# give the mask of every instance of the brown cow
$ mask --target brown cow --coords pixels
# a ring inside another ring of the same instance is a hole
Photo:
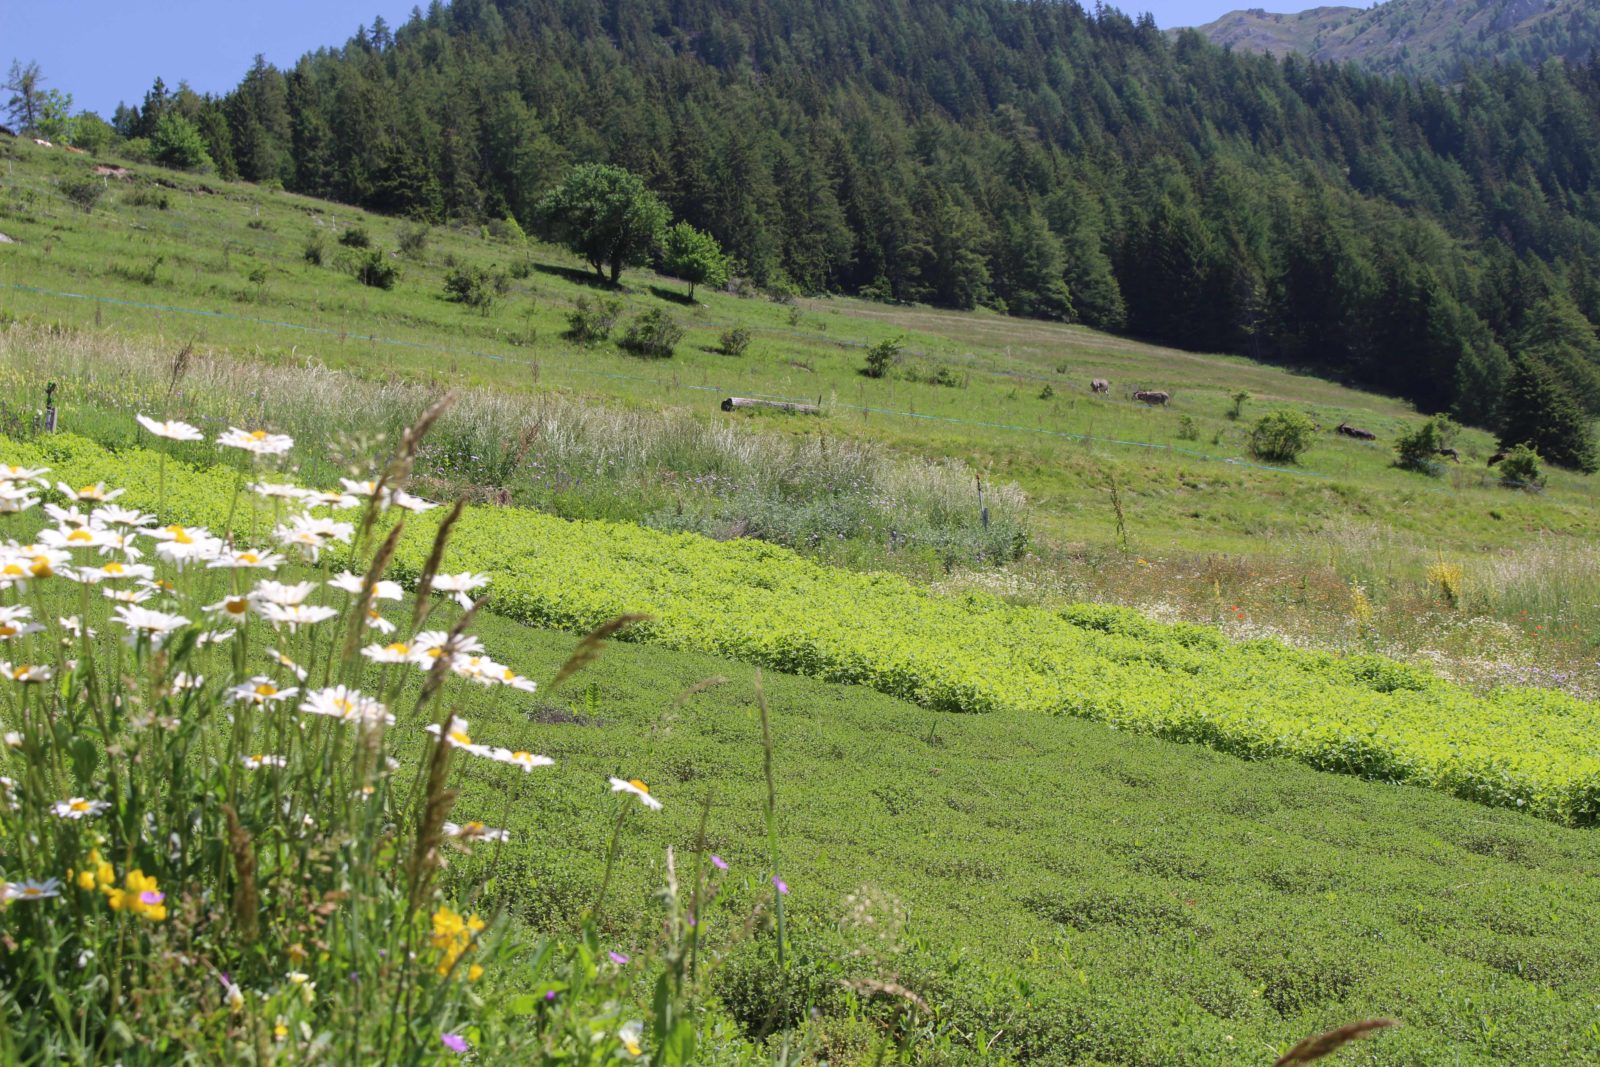
[[[1110,384],[1108,380],[1097,378],[1092,380],[1091,385],[1091,391],[1096,394],[1105,394],[1109,392]]]
[[[1445,447],[1438,449],[1437,454],[1442,457],[1448,458],[1455,463],[1460,463],[1460,456],[1458,450],[1453,447]]]
[[[1376,436],[1373,432],[1353,427],[1342,421],[1336,428],[1336,433],[1360,440],[1366,440],[1371,441],[1376,440]]]
[[[1141,390],[1133,393],[1133,399],[1155,406],[1163,406],[1167,404],[1170,398],[1170,394],[1163,391],[1153,391]]]
[[[1501,450],[1490,456],[1486,464],[1491,467],[1506,459],[1510,455],[1509,450]]]

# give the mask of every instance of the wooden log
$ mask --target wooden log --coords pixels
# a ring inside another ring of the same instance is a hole
[[[728,412],[744,408],[770,408],[794,413],[820,415],[821,411],[818,405],[762,399],[737,397],[729,397],[722,400],[720,406],[722,411]]]

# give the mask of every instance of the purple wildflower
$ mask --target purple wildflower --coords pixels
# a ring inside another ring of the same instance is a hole
[[[450,1033],[446,1033],[441,1036],[442,1043],[451,1050],[457,1053],[464,1053],[468,1051],[470,1046],[466,1040],[458,1034]]]
[[[780,895],[787,895],[789,892],[789,888],[786,882],[776,874],[772,876],[772,883]]]
[[[148,906],[152,906],[160,904],[164,901],[164,894],[156,891],[145,891],[140,894],[140,902]]]
[[[627,955],[622,954],[615,951],[609,951],[608,954],[610,959],[616,964],[620,966],[628,963],[630,959]]]
[[[711,863],[720,870],[726,871],[729,865],[724,859],[717,855],[711,855]]]

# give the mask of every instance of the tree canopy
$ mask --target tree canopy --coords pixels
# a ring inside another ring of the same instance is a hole
[[[624,267],[643,264],[659,243],[668,218],[668,208],[637,176],[619,167],[603,164],[585,164],[575,167],[540,203],[539,212],[549,231],[590,264],[598,275],[616,285]]]

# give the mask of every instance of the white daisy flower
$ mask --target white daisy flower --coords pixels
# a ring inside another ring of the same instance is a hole
[[[401,642],[395,642],[387,645],[373,644],[362,648],[362,655],[374,662],[387,664],[412,662],[415,654],[414,649],[408,644]]]
[[[390,504],[394,506],[413,513],[422,513],[440,506],[439,504],[418,497],[401,490],[395,490],[390,496]]]
[[[91,515],[84,512],[75,507],[64,508],[53,503],[48,503],[43,506],[44,513],[60,526],[86,526],[91,524]]]
[[[328,585],[352,595],[361,595],[365,577],[348,572],[342,572],[326,582]],[[378,600],[402,600],[404,591],[397,582],[386,580],[379,580],[373,588],[372,597]]]
[[[97,509],[92,513],[91,520],[105,526],[136,528],[148,526],[156,522],[156,517],[121,505],[111,504]]]
[[[227,690],[227,696],[234,701],[263,706],[289,699],[299,692],[297,687],[281,689],[269,677],[257,676],[248,681],[235,686]]]
[[[203,631],[196,636],[196,646],[201,647],[224,643],[237,635],[237,629],[221,629],[210,631]]]
[[[648,788],[644,782],[638,779],[625,780],[615,777],[609,777],[612,792],[620,792],[633,794],[648,808],[655,810],[660,810],[663,804],[651,795]]]
[[[38,535],[40,543],[55,549],[91,549],[101,547],[105,542],[105,531],[85,526],[78,526],[65,530],[48,528],[40,531]]]
[[[230,595],[213,604],[205,605],[203,610],[215,617],[239,620],[247,616],[254,604],[248,595]]]
[[[50,681],[53,676],[53,670],[47,666],[23,664],[14,665],[8,662],[0,662],[0,674],[18,684],[40,684]]]
[[[153,579],[154,569],[148,565],[126,564],[112,559],[101,566],[80,566],[74,569],[74,579],[85,584],[97,584],[104,581],[110,581],[132,579]]]
[[[324,606],[300,604],[290,605],[282,605],[265,601],[257,606],[257,610],[263,617],[276,626],[287,625],[292,633],[301,626],[312,625],[325,621],[338,615],[337,609]]]
[[[149,599],[154,594],[147,588],[120,589],[114,588],[102,588],[101,593],[107,598],[120,603],[138,605]]]
[[[223,542],[202,528],[189,528],[173,525],[156,530],[148,531],[149,536],[157,540],[156,553],[158,557],[173,563],[181,568],[187,562],[215,558],[223,549]]]
[[[283,768],[287,763],[286,757],[280,755],[262,754],[241,756],[241,762],[246,769],[257,770],[266,767]]]
[[[0,464],[0,483],[10,484],[23,483],[33,483],[43,486],[49,485],[43,476],[49,472],[49,468],[26,468],[15,465]]]
[[[277,650],[268,648],[264,654],[267,658],[291,671],[302,683],[308,679],[308,671]]]
[[[458,748],[478,756],[487,756],[490,750],[485,746],[475,743],[467,732],[467,721],[453,716],[448,729],[443,734],[444,742],[454,748]],[[426,726],[426,731],[436,736],[441,736],[440,724],[432,723]]]
[[[378,492],[379,483],[375,480],[358,480],[340,477],[340,481],[346,495],[357,498],[370,499]]]
[[[173,693],[202,688],[204,682],[204,675],[192,675],[188,672],[180,672],[169,680],[168,687]]]
[[[181,442],[199,441],[203,439],[203,434],[198,428],[180,421],[158,421],[141,414],[135,416],[138,423],[155,436]]]
[[[490,583],[490,578],[485,575],[478,575],[467,571],[457,575],[439,574],[434,577],[431,587],[434,592],[453,594],[456,601],[464,609],[470,607],[473,600],[467,594]]]
[[[231,426],[228,431],[218,436],[216,443],[223,446],[237,448],[259,456],[279,455],[288,451],[293,445],[293,439],[287,435],[272,434],[264,430],[245,431]]]
[[[515,751],[500,747],[494,747],[488,752],[489,758],[497,761],[519,767],[528,773],[539,767],[553,765],[554,760],[548,757],[523,751]]]
[[[502,667],[496,679],[501,684],[525,692],[532,693],[537,690],[537,683],[531,679],[518,674],[509,668]]]
[[[18,486],[13,483],[0,483],[0,514],[19,513],[30,509],[39,503],[39,498],[31,494],[29,489]]]
[[[345,509],[357,506],[361,501],[341,492],[328,490],[304,489],[301,493],[301,498],[308,508],[325,507],[332,509]]]
[[[418,664],[426,668],[431,666],[434,661],[445,654],[449,634],[445,631],[422,631],[412,639],[413,657]],[[468,656],[482,653],[484,648],[480,639],[473,635],[463,634],[457,636],[454,644],[450,650],[454,656]]]
[[[393,725],[395,720],[387,711],[382,703],[357,691],[341,685],[309,692],[299,708],[302,712],[332,717],[342,721],[381,722],[387,725]]]
[[[136,535],[139,531],[132,528],[103,528],[99,548],[100,553],[105,556],[120,554],[127,562],[138,561],[145,553],[138,547]]]
[[[61,885],[60,879],[51,878],[42,882],[33,880],[16,883],[0,883],[3,888],[0,897],[7,901],[49,898],[59,896]]]
[[[509,840],[509,832],[503,829],[490,828],[481,822],[472,821],[461,825],[449,822],[444,823],[443,830],[447,836],[462,840],[471,841],[502,842]]]
[[[368,609],[367,614],[367,626],[381,634],[386,635],[392,634],[398,628],[388,620],[377,609]]]
[[[14,749],[21,749],[24,739],[22,733],[15,731],[9,731],[4,734],[2,739],[5,746]]]
[[[304,495],[304,490],[296,485],[285,483],[262,483],[252,483],[248,488],[262,498],[271,499],[298,500]]]
[[[83,624],[78,616],[59,617],[59,622],[65,631],[76,637],[84,637]],[[98,635],[96,630],[89,628],[86,634],[92,638]]]
[[[111,808],[109,802],[98,800],[88,800],[78,796],[53,804],[51,810],[58,817],[75,820],[96,816]]]
[[[259,583],[249,594],[250,599],[258,604],[269,603],[284,606],[300,605],[315,589],[316,583],[309,581],[292,584],[280,583],[274,580],[266,580]]]
[[[211,569],[225,568],[230,569],[259,569],[274,570],[285,562],[284,557],[273,552],[256,552],[245,550],[226,550],[206,565]]]
[[[191,620],[181,615],[165,613],[139,607],[124,605],[113,610],[116,621],[137,635],[141,634],[148,637],[157,644],[172,632],[190,624]]]
[[[24,637],[44,631],[45,627],[37,623],[19,620],[0,621],[0,641],[8,641],[20,637]]]
[[[103,481],[75,489],[66,483],[57,481],[57,487],[59,491],[70,499],[82,502],[105,503],[110,502],[125,493],[125,489],[108,490]]]

